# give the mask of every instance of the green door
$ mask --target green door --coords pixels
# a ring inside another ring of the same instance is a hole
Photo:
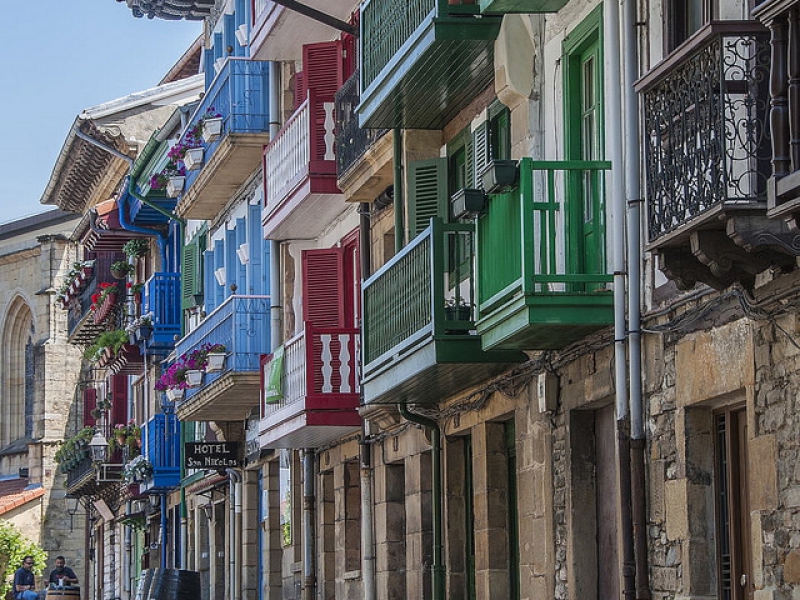
[[[592,161],[602,159],[603,136],[602,127],[603,104],[602,99],[602,77],[601,12],[599,7],[567,36],[564,43],[565,87],[565,127],[566,135],[565,152],[567,160],[579,160]],[[604,216],[602,190],[602,171],[575,171],[570,175],[566,199],[568,235],[568,263],[572,274],[599,274],[605,272]]]

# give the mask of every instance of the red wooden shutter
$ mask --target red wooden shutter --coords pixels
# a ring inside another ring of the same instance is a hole
[[[303,304],[304,320],[310,322],[317,327],[341,327],[345,325],[344,308],[344,284],[343,251],[339,247],[330,249],[317,249],[304,251],[302,259],[303,273]]]
[[[128,379],[127,375],[111,375],[112,404],[111,413],[111,421],[112,425],[120,423],[125,424],[128,420]]]
[[[345,81],[345,62],[343,48],[343,43],[340,40],[303,45],[303,70],[306,89],[314,91],[319,98],[332,100],[336,92]]]
[[[96,420],[92,414],[92,412],[97,406],[97,390],[94,388],[85,388],[83,392],[83,425],[86,427],[94,427],[96,424]]]
[[[307,88],[303,71],[295,74],[294,102],[294,108],[296,109],[305,101],[307,94]]]

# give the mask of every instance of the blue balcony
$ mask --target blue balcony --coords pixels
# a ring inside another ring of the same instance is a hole
[[[260,389],[260,356],[270,352],[270,333],[269,296],[259,295],[232,295],[207,316],[200,325],[178,342],[175,347],[175,355],[180,357],[207,344],[223,344],[228,351],[222,370],[205,373],[200,386],[186,390],[184,399],[177,404],[176,412],[181,421],[238,421],[247,417],[253,407],[258,406]]]
[[[140,484],[139,493],[156,494],[166,493],[176,488],[180,481],[180,464],[181,446],[180,423],[174,414],[165,414],[161,413],[155,415],[145,423],[142,429],[142,443],[143,455],[152,467],[152,475]]]
[[[153,332],[146,346],[147,354],[164,356],[172,350],[175,344],[175,337],[181,334],[181,310],[180,306],[181,290],[181,278],[179,273],[159,272],[154,274],[145,284],[143,290],[143,299],[142,314],[152,313]],[[140,345],[144,344],[143,340]]]
[[[219,113],[222,119],[222,129],[219,137],[212,138],[204,134],[202,166],[198,169],[187,171],[185,189],[176,207],[177,214],[182,217],[196,219],[211,219],[218,213],[221,206],[259,166],[263,147],[268,143],[269,116],[268,111],[269,67],[267,62],[230,57],[223,64],[192,117],[183,135],[194,128],[210,113]]]

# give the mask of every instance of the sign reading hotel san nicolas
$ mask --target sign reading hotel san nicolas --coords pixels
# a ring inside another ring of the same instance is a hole
[[[238,442],[185,442],[185,468],[190,469],[212,469],[223,470],[227,468],[235,468],[240,466],[240,446]]]

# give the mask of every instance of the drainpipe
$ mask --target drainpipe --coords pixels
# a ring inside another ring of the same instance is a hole
[[[160,566],[163,570],[167,568],[168,523],[167,514],[167,495],[162,493],[160,496],[160,504],[161,512],[160,516],[161,538],[160,561]]]
[[[374,538],[373,485],[373,473],[371,463],[371,451],[368,439],[367,422],[362,418],[361,437],[359,441],[361,496],[361,535],[362,579],[364,600],[377,600],[376,571],[376,558]],[[362,281],[367,279],[371,274],[370,218],[369,217],[370,207],[369,203],[360,203],[359,208],[359,256]],[[363,395],[360,402],[363,406]]]
[[[411,412],[404,403],[397,404],[399,413],[409,421],[417,423],[428,429],[431,434],[432,471],[432,529],[433,554],[432,569],[432,600],[445,600],[445,568],[443,562],[443,533],[442,480],[441,449],[441,431],[436,421]]]
[[[132,528],[128,526],[124,526],[124,546],[125,550],[123,560],[122,558],[123,580],[123,592],[130,598],[131,594],[132,556]],[[129,500],[126,504],[126,514],[130,514],[131,510],[131,503]]]
[[[229,524],[230,528],[228,556],[229,572],[229,586],[231,598],[236,599],[241,598],[241,578],[237,572],[237,565],[240,569],[242,562],[242,544],[240,543],[242,527],[241,516],[242,518],[241,488],[242,476],[234,469],[227,468],[226,472],[229,477],[230,486],[229,515]]]
[[[302,596],[304,600],[314,600],[316,593],[315,526],[315,454],[313,449],[304,449],[303,454],[303,464],[304,472],[303,485],[304,489],[303,498],[303,562],[304,576]]]
[[[641,366],[641,203],[639,149],[639,110],[634,84],[638,76],[638,63],[636,21],[636,4],[631,0],[622,0],[624,69],[625,154],[627,158],[625,169],[628,215],[627,223],[628,243],[628,314],[629,330],[628,337],[630,392],[632,526],[636,575],[636,600],[650,600],[649,584],[646,527],[645,462],[645,440],[643,414]]]
[[[619,6],[616,1],[604,3],[605,11],[604,20],[606,29],[605,38],[608,50],[608,104],[611,117],[608,121],[610,158],[613,166],[611,174],[611,220],[614,315],[615,397],[617,450],[617,466],[620,495],[620,527],[622,535],[623,583],[623,597],[631,599],[635,593],[635,566],[631,516],[630,455],[629,438],[627,432],[628,404],[628,382],[627,377],[625,293],[626,266],[625,241],[625,193],[623,173],[624,169],[621,88],[622,84],[621,65]]]
[[[270,348],[273,352],[282,344],[282,301],[280,267],[280,242],[276,240],[269,240],[270,254],[270,328],[271,344]],[[269,67],[270,79],[268,101],[269,99],[269,127],[270,139],[274,139],[280,129],[280,122],[276,119],[279,113],[280,63],[276,62],[270,62]]]
[[[396,127],[393,132],[394,184],[394,216],[395,238],[395,252],[399,253],[405,245],[404,212],[403,197],[404,199],[403,178],[403,170],[402,157],[403,149],[402,130]]]

